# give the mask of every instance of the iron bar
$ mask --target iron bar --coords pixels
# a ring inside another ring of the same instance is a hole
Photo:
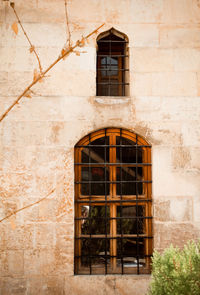
[[[101,181],[75,181],[75,184],[96,184],[94,183],[98,184],[102,184],[106,182],[107,183],[113,184],[117,183],[115,184],[120,183],[152,183],[152,181],[144,180],[132,180],[124,181],[126,180],[120,181],[106,181],[108,180],[104,181],[103,180]]]
[[[146,202],[152,202],[152,199],[134,199],[126,200],[128,199],[124,200],[123,199],[123,203],[135,203],[139,202],[137,203],[143,202],[141,203]],[[98,203],[96,204],[100,203],[98,204],[102,203],[105,203],[105,200],[91,200],[90,203]],[[107,203],[118,203],[121,201],[117,200],[107,199]],[[89,203],[89,201],[81,200],[75,200],[75,203],[87,203],[85,204]]]

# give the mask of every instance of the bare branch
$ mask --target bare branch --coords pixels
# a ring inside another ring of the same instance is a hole
[[[21,22],[17,13],[15,9],[14,3],[11,3],[10,5],[12,8],[14,12],[18,22],[21,27],[24,34],[30,45],[30,53],[34,52],[35,55],[38,61],[39,69],[40,69],[40,73],[42,73],[42,68],[40,60],[38,55],[35,49],[35,47],[31,42]]]
[[[8,108],[1,116],[0,119],[0,123],[4,119],[16,104],[20,101],[22,97],[26,95],[26,94],[32,87],[33,86],[44,77],[45,77],[46,73],[50,71],[58,62],[66,56],[73,52],[75,48],[80,47],[82,47],[86,40],[91,36],[97,32],[104,24],[103,24],[100,26],[85,37],[82,37],[82,39],[77,41],[75,45],[65,50],[62,50],[62,54],[43,72],[39,74],[37,78],[23,91],[21,95],[18,96],[18,97]]]
[[[67,0],[63,0],[65,1],[65,10],[66,22],[66,26],[68,37],[67,42],[68,40],[68,45],[70,48],[71,44],[71,34],[69,26],[68,9],[67,11]]]
[[[26,206],[24,206],[24,207],[14,211],[8,215],[4,217],[4,218],[0,220],[0,223],[14,215],[21,211],[31,207],[37,204],[46,199],[54,192],[56,188],[55,188],[51,190],[46,196],[35,202]]]

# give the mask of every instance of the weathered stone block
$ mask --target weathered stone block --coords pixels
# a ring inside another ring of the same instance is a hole
[[[54,250],[53,247],[50,251],[50,249],[37,249],[25,250],[24,253],[24,274],[27,276],[37,275],[39,274],[42,276],[46,276],[55,273],[56,267],[56,266]]]
[[[10,47],[8,52],[8,48],[4,45],[5,46],[0,47],[0,55],[4,56],[4,58],[1,64],[3,69],[9,71],[7,72],[17,71],[21,72],[28,71],[33,71],[33,69],[38,67],[36,57],[32,54],[30,54],[29,47],[23,47],[19,48],[15,47]]]
[[[70,255],[73,256],[74,248],[74,225],[72,221],[71,223],[67,223],[63,224],[61,223],[56,225],[56,247],[59,249],[65,249],[66,253],[72,254]]]
[[[8,268],[8,252],[6,251],[0,251],[0,271],[1,277],[8,276],[9,273]],[[1,290],[1,286],[2,288],[1,283],[1,278],[0,281],[0,292]]]
[[[55,225],[51,223],[47,224],[38,223],[38,224],[34,226],[34,231],[35,231],[34,235],[35,237],[34,246],[35,248],[44,249],[51,249],[55,246],[56,242],[55,227]]]
[[[135,0],[131,1],[130,14],[131,12],[131,22],[136,23],[159,23],[161,20],[163,12],[164,12],[163,7],[163,0],[151,1],[153,0],[147,1],[149,0]]]
[[[115,1],[115,5],[113,5],[113,3],[109,1],[104,0],[103,3],[103,9],[105,9],[101,12],[105,15],[105,19],[103,18],[104,21],[106,22],[115,23],[120,23],[120,24],[125,22],[126,23],[130,21],[132,17],[130,11],[131,5],[131,1],[117,0]],[[102,18],[101,17],[100,22],[102,19]],[[115,8],[118,7],[118,9]],[[99,19],[98,17],[97,19]]]
[[[25,23],[29,23],[31,19],[32,24],[33,23],[40,23],[38,22],[47,23],[58,23],[62,24],[65,20],[65,16],[64,5],[63,1],[57,0],[59,1],[44,1],[46,2],[40,1],[36,2],[31,0],[30,5],[31,9],[30,9],[26,6],[25,6],[21,0],[19,0],[16,4],[16,8],[22,17],[23,15],[23,20]],[[54,11],[54,13],[51,12]]]
[[[9,275],[14,276],[23,276],[24,272],[24,255],[23,251],[19,250],[18,251],[14,250],[11,250],[7,252],[8,258],[8,269]]]
[[[16,223],[16,227],[12,227],[12,224],[9,224],[9,220],[5,226],[2,234],[2,238],[1,242],[2,246],[2,249],[15,250],[29,249],[33,247],[34,234],[34,230],[33,225],[26,225],[20,226]]]
[[[173,50],[174,54],[174,70],[177,71],[185,72],[186,71],[191,71],[198,72],[200,67],[200,49],[198,48],[179,48]]]
[[[197,25],[190,25],[192,26],[186,25],[168,25],[170,26],[161,25],[160,28],[160,44],[162,47],[179,48],[185,47],[194,48],[198,48],[200,44],[200,36],[199,31],[200,33],[200,27]]]
[[[195,97],[183,96],[175,97],[162,97],[162,102],[160,110],[160,115],[162,116],[163,120],[170,121],[176,121],[184,122],[192,120],[198,120],[198,119],[200,115],[200,101],[198,96]]]
[[[177,96],[181,95],[186,96],[197,96],[197,77],[195,73],[171,73],[167,72],[167,73],[161,72],[163,73],[137,73],[133,74],[133,78],[131,80],[133,83],[133,94],[139,96]]]
[[[199,147],[192,147],[194,148],[190,148],[190,157],[191,157],[190,161],[191,169],[196,169],[198,172],[200,169],[200,151]]]
[[[106,13],[106,9],[103,4],[104,4],[103,1],[95,1],[89,0],[86,6],[83,1],[74,0],[76,1],[70,1],[68,5],[69,14],[69,18],[71,22],[79,23],[79,21],[88,22],[104,22],[104,19],[105,15],[102,19],[102,14],[104,14]],[[80,14],[80,10],[81,8],[81,12]]]
[[[154,201],[153,212],[154,220],[157,221],[161,221],[166,222],[170,221],[170,209],[169,211],[170,205],[170,200],[164,200],[158,201],[160,200],[156,200]]]
[[[141,276],[137,278],[138,277],[129,278],[121,276],[118,278],[116,278],[116,282],[115,289],[116,289],[118,293],[116,294],[123,294],[128,295],[130,294],[135,295],[146,294],[148,290],[150,281],[151,280],[151,276],[145,275],[146,276]],[[107,294],[109,295],[109,291]],[[113,294],[115,294],[114,292]]]
[[[184,73],[154,73],[151,78],[152,80],[152,95],[156,95],[163,96],[163,95],[170,96],[196,96],[197,94],[197,80],[196,73],[186,73],[182,72]]]
[[[56,218],[56,213],[55,215],[56,207],[56,199],[55,201],[56,196],[52,194],[53,195],[49,196],[50,197],[40,202],[38,206],[38,220],[36,221],[43,222],[55,222]],[[49,191],[51,191],[51,187],[53,190],[53,186],[49,185]],[[43,195],[45,196],[49,193],[47,193]],[[42,196],[41,197],[42,199]]]
[[[162,18],[163,22],[172,23],[199,23],[200,19],[200,7],[198,1],[194,0],[186,0],[182,1],[176,0],[164,0],[163,11],[163,16]]]
[[[27,287],[27,283],[25,278],[16,278],[6,277],[8,278],[4,278],[0,279],[0,290],[2,295],[6,294],[7,295],[14,295],[12,294],[21,295],[25,295],[26,293]]]
[[[155,222],[159,221],[160,222],[166,222],[166,223],[174,221],[175,222],[185,222],[192,221],[193,219],[193,203],[192,199],[187,198],[183,197],[169,198],[166,197],[161,200],[155,200],[154,203],[154,218]]]
[[[159,45],[159,29],[157,25],[151,24],[145,24],[141,23],[143,24],[134,24],[130,26],[130,34],[128,35],[129,37],[130,47],[158,47]],[[130,55],[130,59],[132,58]]]
[[[181,147],[175,147],[172,151],[172,164],[174,169],[181,169],[185,168],[186,169],[190,167],[190,161],[191,159],[190,152],[189,148],[184,148],[180,146]]]
[[[200,223],[200,216],[199,214],[200,210],[199,212],[200,208],[200,199],[199,195],[195,197],[194,200],[193,214],[194,218],[194,222],[196,222]],[[199,227],[199,224],[198,225]]]
[[[154,230],[155,234],[154,241],[154,245],[155,249],[164,249],[172,244],[181,248],[187,243],[187,241],[192,239],[197,240],[199,235],[199,229],[195,227],[192,223],[156,223],[155,221],[154,226]]]
[[[39,209],[37,204],[34,205],[23,210],[24,211],[20,214],[18,214],[21,218],[21,223],[32,224],[34,222],[38,222],[39,218]],[[21,204],[20,208],[22,208],[30,205],[35,203],[37,200],[37,198],[36,197],[30,198],[27,197],[25,200],[21,200]]]
[[[1,183],[2,197],[6,198],[11,197],[21,197],[22,193],[25,197],[25,195],[29,195],[33,193],[34,187],[34,182],[33,175],[30,173],[19,172],[19,173],[14,172],[14,173],[9,172],[9,173],[0,174]]]
[[[62,275],[56,276],[58,277],[52,275],[52,276],[43,277],[39,276],[33,276],[29,278],[28,277],[27,288],[27,293],[31,295],[35,295],[39,294],[46,295],[63,295],[64,283],[64,277],[60,276]]]
[[[132,85],[130,88],[130,92],[131,96],[152,96],[152,88],[153,84],[152,79],[152,75],[148,73],[131,73],[130,80],[130,85]]]
[[[103,295],[105,294],[105,290],[104,279],[103,279],[98,276],[75,276],[73,277],[68,277],[65,281],[65,292],[72,295],[76,295],[81,293],[83,295],[91,295],[95,293],[99,295]],[[89,286],[88,288],[85,286]]]
[[[182,124],[182,128],[183,140],[183,144],[186,146],[191,146],[191,142],[193,146],[199,146],[200,142],[200,132],[199,128],[195,128],[195,126],[198,126],[198,120],[194,121],[192,120],[187,122],[183,122]]]
[[[130,68],[132,68],[137,72],[170,72],[174,70],[173,57],[173,50],[169,49],[148,48],[136,48],[134,47],[130,49],[130,53],[133,57],[132,62],[134,63],[130,64]]]
[[[33,87],[33,91],[42,95],[47,96],[57,96],[55,95],[64,96],[94,96],[96,92],[95,81],[95,72],[93,71],[88,71],[87,75],[86,76],[84,71],[79,71],[78,75],[76,70],[73,71],[67,72],[56,72],[58,73],[53,72],[47,77],[49,78],[44,79],[42,83],[39,83]],[[80,78],[79,81],[80,82],[79,87],[75,87],[76,83],[78,77]],[[65,79],[66,83],[63,83],[63,79]]]

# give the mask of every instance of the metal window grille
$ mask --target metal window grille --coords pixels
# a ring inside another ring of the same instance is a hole
[[[142,138],[126,130],[114,128],[108,128],[92,133],[81,140],[75,147],[75,269],[75,274],[145,274],[150,272],[150,259],[152,252],[151,180],[151,146]]]
[[[97,41],[98,48],[97,55],[97,96],[123,96],[127,95],[129,83],[127,81],[127,74],[129,70],[128,67],[128,56],[126,53],[126,46],[128,42],[124,39],[119,37],[114,34],[114,30],[110,29],[108,36],[104,37]]]

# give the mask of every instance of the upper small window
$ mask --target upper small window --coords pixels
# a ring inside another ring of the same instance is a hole
[[[128,95],[128,85],[129,87],[128,78],[128,61],[127,46],[126,46],[128,42],[126,37],[112,28],[112,29],[100,35],[97,41],[98,48],[97,55],[97,96],[124,96]]]

